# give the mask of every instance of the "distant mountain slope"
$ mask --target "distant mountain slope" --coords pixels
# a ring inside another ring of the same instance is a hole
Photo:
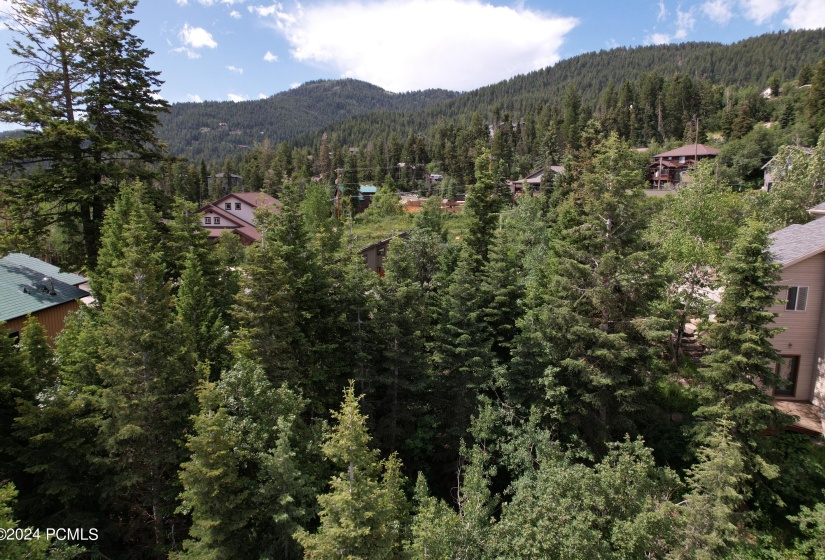
[[[196,160],[204,154],[223,158],[237,152],[239,146],[252,145],[265,137],[276,143],[319,129],[330,124],[373,111],[420,111],[433,103],[454,98],[459,93],[442,90],[430,90],[399,94],[391,93],[369,83],[350,79],[338,80],[321,80],[306,83],[294,89],[261,100],[238,102],[179,103],[171,105],[170,113],[161,117],[162,127],[159,132],[161,139],[167,143],[172,153]]]
[[[369,137],[385,137],[392,132],[402,139],[411,133],[425,133],[441,119],[467,118],[477,111],[487,120],[495,106],[516,118],[543,105],[560,103],[568,83],[575,84],[583,101],[593,105],[609,82],[637,81],[643,74],[655,72],[667,77],[679,73],[721,84],[765,88],[770,77],[775,71],[783,82],[793,79],[805,63],[813,67],[825,54],[825,30],[770,33],[729,45],[718,43],[689,43],[617,49],[588,53],[561,61],[556,65],[462,94],[440,90],[398,94],[389,93],[376,86],[356,80],[314,81],[264,100],[235,103],[229,102],[186,103],[173,105],[160,133],[174,154],[196,159],[219,160],[235,154],[265,138],[277,143],[286,139],[298,145],[317,146],[321,131],[333,131],[343,144],[356,144]]]
[[[342,143],[349,144],[363,140],[365,130],[383,129],[385,135],[391,132],[402,138],[411,133],[424,133],[440,119],[469,118],[476,110],[486,120],[495,106],[517,118],[544,105],[560,103],[568,83],[575,84],[583,101],[592,105],[611,80],[618,87],[625,81],[635,81],[645,74],[653,72],[669,77],[677,73],[705,79],[718,84],[765,88],[771,75],[776,71],[781,81],[792,80],[806,63],[813,68],[825,55],[825,29],[809,31],[778,32],[747,39],[730,45],[708,42],[624,48],[588,53],[561,61],[555,65],[468,92],[453,99],[434,104],[421,112],[389,114],[380,112],[361,115],[325,128],[335,133]],[[298,145],[315,145],[318,141],[319,132],[306,135],[295,140]]]

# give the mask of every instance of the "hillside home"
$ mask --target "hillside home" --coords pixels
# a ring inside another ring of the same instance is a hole
[[[545,172],[544,168],[534,171],[526,176],[515,181],[508,181],[511,193],[514,196],[523,194],[527,192],[532,194],[539,191],[541,182]],[[563,166],[550,166],[546,171],[553,175],[564,173],[565,170]]]
[[[238,235],[243,245],[250,245],[261,238],[255,224],[254,212],[257,208],[264,207],[274,212],[278,211],[280,203],[277,199],[265,193],[257,192],[249,192],[245,193],[231,193],[217,200],[198,209],[197,212],[201,214],[201,224],[208,230],[210,238],[216,240],[226,231]]]
[[[6,322],[3,326],[11,337],[18,339],[29,314],[34,317],[45,327],[47,338],[51,342],[57,334],[63,330],[67,314],[78,309],[80,299],[90,295],[87,291],[78,287],[88,280],[84,277],[76,274],[61,272],[59,268],[36,258],[20,253],[12,253],[0,259],[0,322]]]
[[[782,170],[778,167],[779,163],[777,160],[777,156],[775,156],[762,166],[763,174],[763,185],[761,190],[768,192],[772,189],[775,179]],[[805,147],[796,147],[808,156],[812,155],[814,149]],[[784,165],[789,165],[786,161]]]
[[[776,259],[781,265],[781,290],[777,297],[785,303],[778,303],[769,310],[776,313],[775,326],[786,329],[772,338],[772,344],[782,357],[782,361],[777,365],[777,372],[788,381],[788,386],[773,391],[778,408],[802,418],[799,424],[808,426],[805,431],[823,434],[822,418],[825,413],[825,297],[825,219],[820,218],[803,225],[795,224],[773,233],[771,249]]]
[[[364,256],[367,268],[375,272],[383,278],[384,272],[383,261],[386,255],[392,240],[396,238],[406,238],[410,232],[402,232],[398,234],[394,234],[390,237],[382,239],[359,250],[359,254]]]
[[[718,149],[699,144],[691,144],[653,156],[653,161],[648,167],[648,179],[651,189],[675,189],[681,181],[683,173],[694,168],[697,162],[709,158],[715,157],[720,153]]]
[[[359,193],[358,198],[359,202],[358,207],[353,209],[358,213],[364,212],[370,205],[377,191],[377,187],[373,185],[359,185]],[[339,185],[336,189],[333,202],[337,213],[340,216],[343,193],[343,186]]]

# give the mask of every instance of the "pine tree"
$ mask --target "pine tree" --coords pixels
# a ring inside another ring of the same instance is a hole
[[[25,216],[34,213],[34,219],[13,220],[13,226],[36,236],[52,223],[81,228],[86,259],[92,267],[96,262],[104,210],[115,198],[117,182],[124,176],[120,162],[127,160],[157,162],[163,155],[155,133],[158,113],[166,110],[167,102],[155,95],[160,84],[157,73],[144,66],[150,53],[131,32],[137,21],[129,18],[137,1],[90,0],[81,4],[59,0],[16,0],[12,18],[16,23],[12,51],[24,68],[9,97],[0,107],[0,120],[25,126],[31,130],[29,134],[0,144],[0,161],[21,171],[36,162],[44,165],[21,174],[2,188],[6,194],[12,193],[10,211]]]
[[[736,426],[730,421],[720,417],[697,455],[698,462],[688,472],[689,493],[685,496],[679,538],[680,544],[672,553],[673,558],[698,559],[707,560],[718,557],[735,546],[745,544],[747,535],[743,527],[744,515],[742,508],[747,497],[747,485],[749,477],[742,446],[732,434]]]
[[[191,514],[193,522],[181,553],[172,557],[180,559],[222,559],[276,557],[286,560],[300,556],[291,534],[307,519],[309,500],[314,490],[301,472],[301,462],[308,459],[296,456],[300,427],[299,415],[306,404],[285,385],[277,388],[268,381],[262,369],[242,359],[231,369],[223,373],[218,383],[203,383],[199,391],[200,411],[194,421],[194,432],[186,439],[191,456],[182,466],[180,476],[183,486],[181,510]]]
[[[145,191],[137,189],[134,210],[125,228],[123,259],[115,265],[112,292],[103,307],[101,335],[102,339],[100,372],[103,383],[101,402],[104,418],[101,425],[102,442],[109,454],[107,468],[112,511],[124,516],[123,537],[136,557],[153,557],[166,551],[169,546],[168,536],[182,521],[173,514],[178,490],[177,469],[184,455],[180,440],[190,424],[189,417],[195,410],[193,390],[196,384],[194,369],[181,367],[181,339],[175,326],[169,284],[165,282],[159,236],[154,227],[158,218],[144,196]]]
[[[303,530],[296,532],[295,537],[305,550],[305,558],[320,560],[340,558],[367,558],[372,559],[393,558],[400,552],[403,530],[407,521],[407,505],[402,490],[403,478],[400,472],[400,463],[394,454],[384,461],[379,461],[377,451],[369,449],[370,439],[366,426],[366,418],[360,412],[359,399],[355,396],[354,385],[350,383],[339,411],[333,411],[334,426],[326,435],[322,449],[326,458],[343,471],[330,480],[330,492],[318,497],[320,524],[317,533],[311,534]]]
[[[763,226],[751,223],[745,227],[721,269],[721,273],[725,290],[717,309],[716,322],[710,326],[708,343],[713,351],[703,359],[703,367],[697,370],[694,391],[701,405],[694,414],[705,422],[700,424],[698,437],[703,441],[702,431],[710,429],[721,420],[728,421],[744,456],[746,473],[750,476],[758,476],[757,483],[777,477],[776,467],[764,459],[764,431],[781,428],[788,418],[772,406],[768,390],[779,386],[781,381],[774,368],[780,357],[769,341],[778,329],[771,326],[774,316],[768,309],[775,303],[779,287],[779,264],[774,261],[769,251],[769,239]]]

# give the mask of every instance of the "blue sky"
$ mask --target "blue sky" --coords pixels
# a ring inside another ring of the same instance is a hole
[[[313,0],[272,2],[268,0],[140,0],[135,15],[140,22],[134,31],[155,54],[149,60],[150,67],[160,71],[165,83],[160,94],[169,101],[240,100],[263,98],[313,79],[349,77],[361,79],[396,92],[438,87],[465,91],[546,66],[581,53],[616,47],[692,41],[730,42],[776,30],[825,27],[825,0],[617,0],[609,1],[557,0],[486,1],[472,0]],[[10,75],[4,71],[13,61],[5,47],[0,52],[0,69],[7,83]],[[12,32],[0,27],[0,44],[8,44]],[[0,11],[9,6],[9,0],[0,0]]]

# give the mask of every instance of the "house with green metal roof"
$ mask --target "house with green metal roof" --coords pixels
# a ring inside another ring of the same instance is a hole
[[[80,299],[89,295],[88,291],[79,287],[88,280],[81,275],[63,272],[57,267],[41,260],[21,253],[12,253],[0,259],[0,321],[11,336],[18,336],[28,315],[36,317],[46,329],[47,335],[51,341],[63,328],[67,314],[78,309]]]

